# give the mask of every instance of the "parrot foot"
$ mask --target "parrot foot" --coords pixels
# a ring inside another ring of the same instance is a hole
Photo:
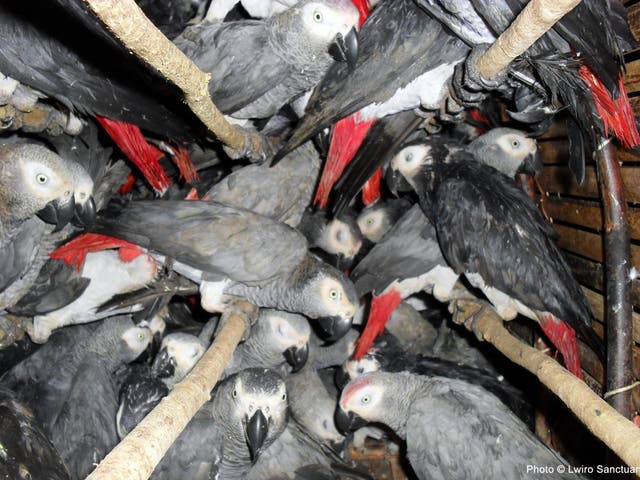
[[[471,300],[467,299],[459,299],[452,301],[449,305],[449,310],[452,315],[452,319],[454,323],[462,325],[475,334],[479,341],[485,340],[482,333],[477,327],[476,321],[485,314],[488,309],[493,310],[493,307],[488,302],[476,299]]]
[[[456,65],[450,86],[450,94],[457,103],[466,107],[478,106],[482,100],[486,97],[489,91],[496,90],[506,81],[507,74],[504,72],[500,73],[497,77],[491,80],[482,77],[477,68],[477,61],[485,52],[489,48],[490,44],[482,44],[474,47],[469,54],[465,61]]]
[[[229,317],[232,315],[239,315],[245,322],[245,330],[242,337],[241,342],[246,341],[249,337],[251,327],[257,322],[259,311],[260,310],[248,302],[240,299],[234,298],[227,303],[224,309],[224,312],[219,321],[216,330],[216,336],[227,322]]]
[[[244,138],[243,147],[238,150],[232,149],[227,146],[222,146],[225,152],[232,160],[247,159],[253,163],[260,163],[272,158],[278,150],[278,141],[272,137],[267,137],[255,132],[239,127],[235,127],[243,132]]]

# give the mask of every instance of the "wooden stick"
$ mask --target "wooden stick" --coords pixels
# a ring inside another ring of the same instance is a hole
[[[468,325],[468,319],[473,318],[473,331],[482,336],[484,340],[490,343],[509,359],[532,373],[570,409],[584,424],[589,430],[630,466],[640,468],[640,429],[627,419],[622,416],[606,402],[595,394],[586,384],[570,373],[554,360],[543,353],[525,344],[510,334],[503,325],[502,319],[498,315],[488,304],[475,301],[458,300],[454,309],[457,322],[463,322]]]
[[[224,313],[225,321],[224,325],[211,346],[187,376],[179,383],[174,388],[100,463],[94,471],[88,476],[86,480],[147,480],[169,448],[198,410],[210,397],[210,393],[228,362],[235,348],[243,336],[246,326],[245,317],[254,313],[255,307],[245,302],[236,302],[235,308]]]
[[[478,71],[482,77],[491,80],[506,68],[515,58],[523,53],[555,24],[559,20],[579,4],[581,0],[531,0],[512,23],[478,60],[477,65]]]
[[[130,51],[156,70],[166,79],[178,87],[183,93],[185,102],[193,112],[218,139],[233,151],[246,152],[253,160],[264,156],[265,139],[261,136],[232,126],[211,100],[208,89],[211,75],[201,70],[155,27],[133,0],[83,0],[114,36]]]

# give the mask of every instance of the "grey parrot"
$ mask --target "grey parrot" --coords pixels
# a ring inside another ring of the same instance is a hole
[[[306,363],[309,352],[309,340],[311,333],[311,328],[306,318],[301,315],[269,309],[261,309],[257,321],[252,327],[248,338],[236,348],[225,370],[225,375],[229,375],[248,368],[257,367],[263,367],[280,371],[285,361],[290,365],[294,372],[300,370]]]
[[[48,342],[27,358],[6,372],[0,379],[0,383],[14,391],[18,396],[34,413],[39,423],[49,432],[61,411],[72,387],[74,377],[85,361],[97,352],[101,352],[113,345],[122,345],[121,340],[125,336],[133,346],[139,341],[138,334],[142,334],[143,344],[149,331],[146,327],[135,327],[127,317],[114,317],[114,318],[88,324],[69,327],[54,333]]]
[[[135,326],[128,315],[106,319],[95,333],[96,340],[87,350],[74,376],[60,411],[51,427],[51,437],[73,479],[83,479],[94,469],[96,464],[117,444],[118,440],[114,419],[118,408],[117,391],[113,374],[119,367],[136,359],[148,346],[152,337],[151,329]]]
[[[318,336],[312,333],[309,344],[309,352],[308,367],[314,370],[318,370],[341,365],[348,357],[352,355],[355,349],[356,342],[359,336],[359,332],[352,328],[341,338],[333,343],[327,344],[321,340]]]
[[[72,220],[75,213],[74,191],[79,165],[71,166],[72,162],[66,160],[40,145],[25,143],[11,143],[0,146],[0,257],[1,270],[0,281],[0,309],[6,308],[20,299],[10,295],[16,287],[10,288],[16,282],[21,281],[38,254],[42,238],[54,231],[54,227],[59,230]]]
[[[351,282],[341,273],[309,253],[303,236],[286,225],[243,209],[231,207],[215,202],[189,201],[142,201],[130,203],[115,216],[98,218],[97,231],[131,241],[151,251],[174,258],[173,269],[200,284],[201,304],[207,311],[222,311],[229,296],[241,297],[258,306],[300,313],[318,321],[318,325],[331,337],[338,337],[345,333],[355,312],[356,296]]]
[[[303,0],[293,7],[264,20],[248,20],[224,23],[214,23],[204,22],[187,28],[174,42],[200,69],[212,73],[213,78],[209,85],[209,91],[214,102],[222,112],[239,119],[267,118],[273,115],[283,106],[315,87],[336,58],[353,65],[357,58],[357,28],[359,17],[357,10],[350,0]]]
[[[0,444],[2,448],[2,454],[0,458],[0,477],[4,479],[61,480],[70,480],[69,475],[57,451],[36,420],[32,412],[18,401],[14,393],[5,387],[0,386]]]
[[[493,395],[482,388],[462,381],[438,377],[423,377],[405,372],[376,372],[364,375],[350,382],[342,392],[336,419],[340,427],[347,430],[367,422],[378,422],[386,424],[401,438],[406,441],[408,458],[415,473],[421,479],[476,479],[497,478],[528,479],[527,465],[550,466],[567,465],[560,456],[543,445],[513,413]],[[557,478],[577,478],[575,473],[558,473]]]
[[[311,247],[319,249],[328,254],[332,264],[342,260],[348,263],[354,259],[362,246],[363,241],[361,233],[354,217],[348,212],[343,213],[340,217],[329,219],[324,211],[319,210],[312,212],[305,212],[300,223],[297,228],[307,239]]]
[[[151,365],[145,364],[133,365],[121,372],[122,382],[120,386],[119,405],[116,417],[116,426],[119,437],[123,438],[169,393],[178,382],[182,381],[200,359],[210,345],[213,326],[218,323],[212,318],[202,329],[198,336],[184,332],[174,332],[165,336]]]
[[[409,201],[401,199],[380,200],[365,207],[358,215],[356,220],[362,234],[366,239],[373,243],[378,243],[383,237],[395,224],[411,206]]]
[[[307,142],[291,153],[276,166],[270,169],[267,165],[249,165],[235,171],[213,186],[203,197],[232,206],[242,207],[294,227],[298,225],[302,219],[304,211],[311,202],[313,191],[320,170],[320,158],[316,150],[311,142]]]
[[[142,288],[153,282],[157,273],[157,264],[150,256],[143,254],[128,262],[121,260],[115,250],[88,253],[80,274],[89,281],[87,288],[73,301],[62,308],[40,315],[34,316],[32,326],[27,329],[31,339],[38,344],[46,342],[52,331],[67,325],[90,322],[114,314],[110,312],[98,312],[98,307],[116,295],[122,294]]]
[[[252,465],[285,429],[287,422],[287,393],[285,383],[275,371],[251,367],[227,378],[215,388],[212,399],[203,406],[174,443],[155,470],[151,478],[173,480],[180,478],[195,480],[208,480],[213,478],[245,480]]]
[[[415,151],[394,157],[389,172],[392,189],[407,181],[419,196],[421,207],[434,226],[444,256],[456,275],[463,274],[474,287],[480,288],[495,307],[499,315],[506,320],[512,319],[519,313],[538,322],[545,333],[562,354],[568,369],[582,378],[575,335],[577,331],[598,355],[604,355],[603,343],[592,328],[592,308],[553,239],[553,231],[529,197],[510,178],[493,168],[475,160],[473,154],[465,150],[449,150],[447,143],[433,137],[428,144],[416,147]]]

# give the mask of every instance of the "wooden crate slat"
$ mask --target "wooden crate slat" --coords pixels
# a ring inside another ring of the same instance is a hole
[[[596,292],[585,287],[582,288],[591,305],[595,318],[604,323],[604,316],[605,309],[603,296]],[[633,326],[633,338],[636,343],[640,343],[640,314],[635,312],[632,314]],[[596,322],[594,325],[594,329],[602,339],[603,337],[603,326]]]
[[[558,193],[573,196],[595,199],[599,199],[599,191],[595,168],[596,167],[587,165],[586,170],[585,179],[582,185],[578,186],[572,174],[567,166],[553,165],[549,165],[544,168],[539,177],[539,181],[547,193]],[[640,202],[640,172],[639,168],[622,166],[621,171],[625,188],[625,197],[628,202]]]
[[[626,71],[624,75],[624,82],[628,93],[634,93],[640,91],[640,60],[635,60],[626,64]]]
[[[570,267],[581,284],[603,293],[605,289],[603,267],[601,263],[589,260],[565,251],[563,253]],[[640,280],[632,280],[631,300],[634,305],[640,306]]]
[[[594,201],[579,200],[568,198],[561,198],[550,196],[545,199],[544,206],[546,213],[553,219],[600,231],[600,233],[603,229],[601,203]],[[631,238],[640,240],[640,209],[635,207],[628,207],[627,217],[630,227]]]

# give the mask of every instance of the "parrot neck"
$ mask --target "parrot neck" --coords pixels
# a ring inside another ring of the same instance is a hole
[[[407,379],[399,373],[397,377],[401,384],[393,390],[390,408],[386,409],[388,418],[384,418],[383,422],[393,429],[396,434],[405,441],[406,439],[407,423],[412,405],[417,398],[421,396],[425,388],[421,384],[421,382],[416,382],[414,377],[408,374]]]

